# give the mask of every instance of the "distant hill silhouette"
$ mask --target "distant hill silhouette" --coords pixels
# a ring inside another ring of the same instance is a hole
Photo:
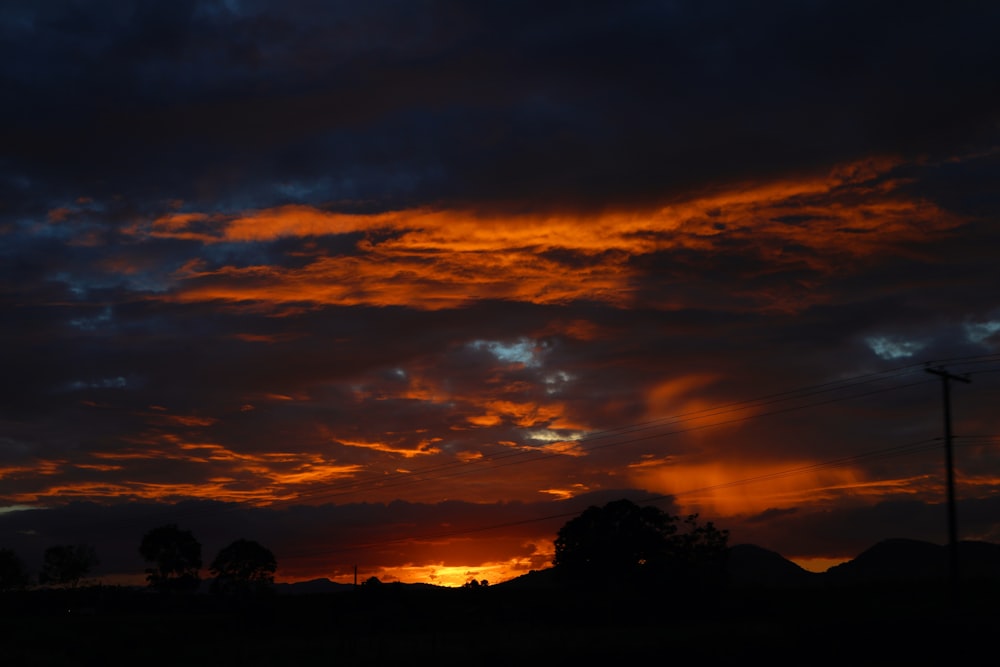
[[[877,543],[851,560],[819,573],[809,571],[773,551],[751,544],[741,544],[730,547],[728,569],[731,584],[739,586],[782,587],[801,587],[946,580],[949,575],[949,551],[947,546],[918,540],[894,538]],[[963,579],[988,579],[1000,582],[1000,544],[977,541],[964,541],[959,543],[959,555],[960,573]],[[550,568],[531,572],[498,585],[508,588],[529,589],[553,588],[555,584],[554,571]]]
[[[822,584],[822,575],[804,569],[775,552],[750,544],[741,544],[730,547],[728,563],[728,569],[731,583],[743,586],[762,586],[797,587]],[[522,590],[552,589],[558,586],[554,568],[539,570],[535,570],[510,580],[495,585],[499,587]]]
[[[537,590],[554,588],[557,585],[554,568],[547,568],[540,570],[532,570],[529,572],[512,579],[498,583],[492,586],[509,589],[528,590]]]
[[[823,576],[829,583],[844,584],[932,580],[943,580],[949,577],[949,547],[917,540],[896,538],[882,541],[862,553],[852,560],[830,568]],[[958,545],[959,571],[963,579],[1000,579],[1000,545],[991,543],[975,541],[961,541]]]
[[[352,583],[338,583],[326,578],[318,578],[306,581],[289,583],[274,583],[276,593],[283,595],[307,595],[346,592],[356,588]],[[380,583],[378,587],[384,587],[388,590],[400,586],[410,590],[417,589],[438,589],[443,587],[427,583],[415,583],[407,584],[396,582]]]
[[[334,582],[326,578],[319,578],[311,580],[291,583],[275,583],[275,592],[284,595],[307,594],[321,594],[351,590],[354,584],[346,584]]]
[[[730,583],[739,586],[780,587],[788,588],[945,580],[949,577],[949,552],[947,546],[913,539],[891,538],[877,543],[851,560],[819,573],[806,570],[778,553],[752,544],[740,544],[730,547],[728,565]],[[1000,582],[1000,544],[978,541],[964,541],[959,543],[960,572],[963,579],[988,579]],[[276,592],[283,595],[321,594],[348,591],[354,588],[353,584],[336,583],[324,577],[302,582],[274,584]],[[502,589],[539,590],[556,588],[557,584],[553,568],[532,571],[512,579],[491,585]],[[441,588],[430,584],[383,584],[387,586],[403,586],[408,589],[421,588]]]
[[[781,586],[807,586],[822,584],[823,574],[808,571],[777,553],[752,544],[740,544],[730,547],[728,569],[731,583],[738,585]]]

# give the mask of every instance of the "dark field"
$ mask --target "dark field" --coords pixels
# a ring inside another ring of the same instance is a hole
[[[583,592],[508,590],[501,588],[424,590],[388,585],[377,591],[363,590],[312,596],[280,596],[250,605],[227,605],[207,596],[170,601],[149,594],[114,588],[23,593],[4,597],[0,665],[15,667],[116,665],[196,667],[302,665],[563,665],[676,663],[729,665],[744,662],[790,665],[991,665],[1000,632],[999,587],[992,583],[965,589],[961,605],[950,604],[944,591],[903,586],[809,590],[724,590],[694,601],[687,595],[599,595]]]

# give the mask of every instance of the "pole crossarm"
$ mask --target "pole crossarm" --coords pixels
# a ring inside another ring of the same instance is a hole
[[[940,376],[945,380],[955,380],[967,383],[971,383],[971,380],[966,376],[955,375],[949,372],[942,367],[932,368],[929,367],[924,369],[926,372]]]

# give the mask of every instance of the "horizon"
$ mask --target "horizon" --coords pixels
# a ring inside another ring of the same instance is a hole
[[[355,4],[264,1],[34,3],[17,0],[0,12],[2,78],[13,100],[1,110],[4,152],[0,162],[0,368],[0,541],[35,571],[49,545],[90,544],[97,550],[99,577],[142,577],[139,539],[156,526],[174,522],[201,541],[205,563],[235,538],[259,541],[278,557],[278,578],[353,580],[354,567],[385,582],[503,581],[550,564],[559,527],[587,507],[621,497],[713,523],[738,543],[756,543],[812,571],[823,571],[887,537],[949,542],[944,419],[950,414],[958,539],[1000,542],[1000,199],[995,186],[1000,170],[1000,48],[992,34],[1000,8],[962,1],[934,8],[904,3],[669,4],[642,0],[585,4],[394,2]]]
[[[528,575],[548,570],[554,567],[551,562],[536,569],[518,573],[511,577],[497,580],[464,578],[455,578],[433,582],[427,581],[406,581],[391,576],[384,580],[376,575],[357,572],[347,580],[342,576],[335,580],[326,576],[287,578],[276,576],[272,585],[281,587],[322,582],[338,585],[359,587],[366,584],[368,579],[373,578],[383,584],[398,583],[410,585],[430,585],[446,588],[461,588],[473,582],[486,586],[506,583]],[[920,543],[947,549],[949,544],[909,538],[888,537],[873,544],[852,557],[833,559],[813,559],[809,567],[772,550],[750,543],[729,544],[728,547],[751,547],[772,553],[790,563],[798,566],[810,574],[824,574],[839,565],[849,564],[882,545],[897,541]],[[84,576],[78,584],[70,585],[70,589],[103,586],[149,589],[149,584],[144,574],[118,574],[107,576]],[[199,573],[200,577],[199,594],[209,592],[206,586],[214,579],[204,566]],[[27,586],[27,590],[67,589],[66,584],[41,584],[33,580]],[[997,544],[975,540],[960,540],[960,543]]]

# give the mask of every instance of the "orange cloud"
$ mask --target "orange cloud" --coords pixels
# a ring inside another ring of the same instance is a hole
[[[192,415],[152,415],[157,420],[165,423],[174,424],[179,426],[196,427],[205,427],[210,426],[217,422],[215,418]]]
[[[194,231],[195,224],[209,221],[213,218],[207,214],[194,212],[195,213],[170,213],[154,220],[146,233],[153,237],[164,237],[208,241],[214,240],[211,235]],[[132,229],[133,233],[137,233],[139,229]]]
[[[274,481],[282,486],[303,485],[314,483],[325,483],[335,480],[350,478],[361,471],[361,466],[352,464],[344,465],[333,462],[327,461],[320,456],[315,455],[310,457],[304,455],[301,462],[287,470],[271,474]]]
[[[33,476],[37,475],[48,476],[56,475],[62,472],[68,463],[66,460],[38,460],[30,466],[10,466],[0,467],[0,480],[7,479],[15,479],[23,475],[28,476]]]
[[[487,411],[487,417],[477,417],[481,419],[492,419],[494,424],[509,421],[523,428],[552,424],[564,416],[565,410],[564,405],[560,403],[542,404],[531,402],[517,402],[502,400],[492,400],[486,399],[483,404]]]
[[[578,483],[568,488],[557,488],[539,489],[539,492],[545,494],[550,495],[560,500],[564,500],[572,498],[579,494],[587,492],[589,489],[586,485]]]
[[[709,404],[692,397],[698,390],[709,386],[719,378],[714,375],[702,374],[672,378],[656,385],[649,392],[646,399],[647,403],[647,410],[651,417],[656,418],[680,416],[684,415],[701,416],[710,413]]]
[[[847,467],[824,467],[806,462],[741,463],[737,462],[687,463],[675,459],[663,462],[645,462],[630,468],[629,477],[638,487],[666,495],[675,495],[679,504],[688,511],[714,517],[724,517],[758,513],[771,508],[815,504],[850,496],[878,501],[887,497],[897,497],[901,493],[916,494],[934,490],[934,481],[925,476],[880,480],[867,479],[863,470]]]
[[[537,215],[499,216],[469,211],[419,209],[370,214],[328,212],[304,206],[286,206],[225,217],[196,213],[172,213],[156,220],[143,233],[155,237],[196,238],[204,243],[269,241],[281,238],[380,232],[360,242],[352,255],[331,256],[318,253],[296,268],[272,266],[226,266],[210,269],[195,261],[176,273],[177,288],[169,298],[185,302],[213,300],[278,304],[355,305],[403,305],[431,310],[457,307],[475,300],[498,299],[544,304],[589,300],[624,306],[635,300],[636,269],[629,259],[674,248],[714,252],[720,244],[742,243],[758,252],[768,271],[805,265],[820,277],[844,269],[844,258],[863,260],[890,248],[956,227],[961,221],[929,202],[907,198],[898,193],[901,183],[884,177],[897,163],[884,159],[845,165],[824,176],[745,185],[644,211],[616,211],[587,215]],[[768,294],[756,291],[753,299],[771,308],[794,309],[817,297],[815,290]],[[787,253],[788,247],[805,248],[810,252]]]
[[[423,441],[415,448],[395,446],[381,442],[350,441],[337,438],[337,443],[344,446],[354,447],[398,455],[409,458],[440,453],[440,449],[434,446],[433,443],[442,440],[438,438]]]
[[[87,455],[89,459],[71,464],[74,469],[94,472],[125,471],[130,481],[113,483],[91,480],[67,482],[60,475],[69,464],[65,461],[41,461],[29,471],[34,475],[45,474],[54,479],[33,492],[10,495],[16,502],[29,502],[62,496],[93,498],[134,498],[168,500],[186,497],[265,504],[309,495],[310,488],[353,477],[362,470],[361,465],[340,463],[315,453],[293,452],[241,453],[214,442],[190,442],[175,434],[148,434],[131,439],[138,447],[110,452],[92,452]],[[171,461],[186,465],[188,482],[167,484],[147,479],[142,463],[148,461]],[[7,477],[16,478],[20,473],[29,472],[26,468],[0,469],[0,479]]]
[[[177,275],[184,284],[172,298],[182,302],[211,301],[289,303],[304,302],[325,305],[411,305],[431,310],[459,307],[477,299],[501,299],[539,303],[563,303],[578,299],[619,302],[627,290],[623,282],[622,261],[598,263],[568,276],[559,264],[522,250],[504,251],[501,256],[436,253],[421,256],[413,253],[397,254],[379,250],[361,256],[343,257],[319,257],[305,267],[292,269],[269,266],[229,267],[201,271],[193,264]]]
[[[30,493],[15,495],[19,502],[36,502],[46,498],[66,498],[70,497],[87,499],[102,498],[154,500],[167,501],[196,498],[229,502],[240,502],[258,504],[265,504],[279,498],[272,490],[257,487],[236,489],[230,487],[227,480],[208,480],[195,483],[156,483],[130,482],[126,483],[80,482],[57,484]]]

